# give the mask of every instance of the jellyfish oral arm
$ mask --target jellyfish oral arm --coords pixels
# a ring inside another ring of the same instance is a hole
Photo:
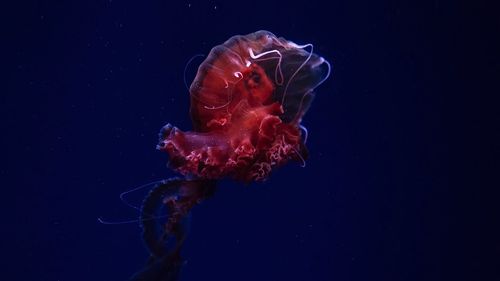
[[[233,120],[222,130],[207,133],[183,132],[177,128],[169,125],[162,131],[158,149],[167,152],[170,158],[169,167],[186,176],[194,176],[198,178],[216,179],[227,176],[246,181],[263,180],[267,178],[273,167],[281,165],[292,159],[302,162],[304,158],[301,154],[305,148],[301,140],[301,130],[296,126],[283,123],[277,114],[283,113],[281,106],[277,102],[269,105],[245,110],[237,114],[241,115]]]
[[[200,180],[185,180],[177,178],[172,178],[161,183],[152,188],[144,200],[140,212],[140,223],[143,230],[142,236],[145,244],[150,254],[148,261],[144,267],[128,280],[132,281],[177,281],[184,262],[180,255],[180,251],[184,243],[187,232],[183,223],[190,210],[197,204],[210,197],[215,193],[216,186],[214,181]],[[168,214],[165,216],[158,216],[157,212],[163,209],[166,207]],[[161,222],[155,219],[159,217],[165,217],[165,221]]]

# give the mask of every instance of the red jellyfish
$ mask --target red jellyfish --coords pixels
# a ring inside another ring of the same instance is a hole
[[[266,31],[258,31],[247,35],[233,36],[224,43],[213,48],[204,62],[200,65],[196,76],[190,88],[192,131],[183,131],[169,124],[160,129],[158,149],[167,153],[170,159],[168,166],[185,177],[160,182],[149,193],[142,204],[140,221],[143,229],[143,238],[151,256],[145,268],[134,275],[131,280],[177,281],[182,263],[180,251],[185,238],[185,219],[192,207],[214,194],[217,179],[229,177],[246,182],[265,180],[274,169],[290,161],[304,162],[307,157],[306,141],[308,132],[300,123],[312,101],[315,88],[328,78],[331,65],[323,58],[314,53],[312,44],[299,45]],[[157,215],[161,209],[167,210],[167,215]]]

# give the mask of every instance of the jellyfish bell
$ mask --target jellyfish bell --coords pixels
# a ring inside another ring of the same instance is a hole
[[[235,35],[221,45],[214,47],[199,68],[196,76],[190,88],[191,100],[191,116],[195,131],[209,131],[208,124],[200,120],[227,119],[228,114],[243,100],[247,100],[249,95],[252,99],[247,102],[255,101],[264,105],[273,102],[279,102],[283,108],[283,112],[280,116],[283,122],[298,122],[308,109],[314,96],[313,89],[327,79],[330,73],[330,65],[326,60],[314,53],[312,44],[299,45],[267,31],[259,31],[246,35]]]

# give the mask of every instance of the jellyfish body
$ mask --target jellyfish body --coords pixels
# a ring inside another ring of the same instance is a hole
[[[217,179],[227,176],[244,181],[265,180],[272,170],[291,160],[303,161],[308,156],[300,128],[301,119],[308,109],[314,95],[313,90],[327,78],[330,72],[330,66],[327,61],[312,52],[312,45],[298,45],[283,38],[278,38],[268,31],[259,31],[243,36],[234,36],[221,45],[214,47],[207,58],[200,66],[190,89],[191,105],[190,112],[194,131],[184,132],[168,124],[161,130],[158,149],[168,153],[170,158],[169,167],[186,176],[207,179]]]
[[[192,131],[184,132],[168,123],[160,131],[158,149],[169,154],[169,167],[183,175],[184,179],[177,178],[161,182],[150,191],[143,202],[140,220],[143,231],[143,239],[150,253],[150,257],[146,266],[132,277],[130,281],[177,281],[183,262],[179,253],[187,235],[182,222],[193,206],[215,194],[216,180],[227,177],[248,182],[265,180],[273,169],[293,160],[302,161],[308,156],[305,141],[307,134],[303,136],[301,122],[314,96],[313,90],[330,75],[330,64],[314,52],[311,44],[299,45],[266,31],[260,31],[243,36],[234,36],[221,45],[214,47],[207,58],[200,66],[190,89],[191,106],[190,111],[193,127]],[[156,210],[166,210],[168,214],[158,216]]]

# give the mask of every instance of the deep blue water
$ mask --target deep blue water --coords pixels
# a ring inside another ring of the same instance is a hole
[[[458,280],[480,280],[478,252],[462,243],[463,234],[454,228],[460,221],[455,197],[466,197],[465,192],[454,195],[452,162],[458,159],[450,134],[459,127],[450,116],[460,109],[466,87],[456,82],[465,76],[463,35],[475,33],[460,19],[469,13],[465,7],[442,1],[416,1],[412,4],[387,1],[318,1],[267,3],[252,1],[204,1],[34,1],[16,5],[8,17],[6,64],[8,70],[1,95],[2,165],[1,170],[4,212],[2,248],[6,259],[1,280],[126,280],[145,263],[147,256],[137,223],[113,226],[98,224],[97,217],[118,221],[136,218],[137,214],[119,201],[119,193],[150,181],[176,176],[166,168],[167,156],[155,150],[158,130],[168,121],[185,130],[190,129],[189,97],[183,81],[185,63],[196,54],[207,54],[209,50],[232,36],[264,29],[298,43],[314,43],[315,51],[333,64],[332,77],[317,89],[317,96],[303,123],[309,130],[308,148],[311,154],[304,169],[293,162],[275,172],[267,182],[247,185],[229,180],[222,181],[216,195],[193,210],[189,235],[183,253],[187,261],[180,280]],[[201,59],[187,67],[187,78],[190,82]],[[139,204],[144,193],[139,192],[130,199]],[[472,258],[464,268],[462,254]]]

